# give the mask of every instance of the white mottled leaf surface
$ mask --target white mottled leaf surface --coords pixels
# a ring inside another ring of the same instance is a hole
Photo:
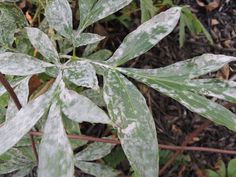
[[[115,52],[111,58],[107,61],[110,64],[116,65],[120,65],[146,52],[156,45],[157,43],[171,32],[173,31],[179,20],[180,16],[181,8],[179,7],[174,7],[160,13],[141,25],[134,31],[127,35],[119,47]]]
[[[64,70],[63,75],[66,78],[70,81],[79,86],[81,86],[89,88],[98,89],[98,82],[95,69],[94,68],[89,62],[83,61],[75,61],[77,62],[72,62],[67,65],[69,67]]]
[[[76,154],[76,161],[92,161],[103,158],[104,157],[110,153],[111,151],[115,146],[114,144],[98,142],[94,142],[94,143],[89,144],[85,149]]]
[[[100,0],[96,2],[95,0],[88,0],[90,1],[84,0],[80,0],[80,12],[82,19],[81,17],[80,25],[80,29],[83,29],[95,22],[108,16],[112,14],[126,6],[130,3],[131,3],[132,0]]]
[[[90,100],[84,96],[81,95],[72,90],[68,90],[65,86],[64,82],[61,82],[61,89],[60,98],[62,102],[61,108],[64,114],[69,118],[77,122],[87,122],[96,123],[111,124],[111,121],[105,112],[101,109],[94,103]]]
[[[29,39],[34,47],[35,48],[46,58],[48,62],[52,62],[57,63],[59,59],[58,59],[59,57],[57,52],[53,44],[47,35],[43,32],[37,28],[33,28],[27,27],[26,29]]]
[[[32,76],[29,76],[27,77],[23,80],[21,82],[14,90],[22,106],[25,106],[26,105],[28,101],[29,91],[29,81],[31,77]],[[10,98],[7,109],[6,114],[6,120],[10,120],[11,118],[15,117],[16,113],[19,111],[14,102],[11,98]]]
[[[106,37],[95,34],[91,33],[80,33],[82,34],[77,34],[75,37],[75,45],[76,47],[92,44],[98,42],[104,39]]]
[[[18,86],[16,85],[20,84],[20,82],[25,78],[19,77],[21,78],[17,78],[12,80],[8,80],[9,84],[13,87]],[[1,84],[0,87],[0,96],[4,95],[3,94],[7,92],[4,86]]]
[[[118,135],[122,146],[125,153],[130,163],[139,176],[153,177],[158,175],[158,146],[155,127],[154,121],[152,116],[147,106],[145,99],[135,86],[128,80],[124,76],[120,74],[115,71],[110,70],[104,77],[105,84],[104,87],[104,99],[107,105],[108,111],[118,131]]]
[[[96,177],[117,177],[120,173],[119,171],[115,170],[108,166],[102,164],[87,162],[79,161],[78,163],[77,161],[75,165],[84,172],[88,174],[92,175]]]
[[[47,67],[52,67],[53,65],[49,63],[47,63],[37,59],[25,54],[8,52],[0,54],[0,72],[1,72],[8,75],[14,75],[23,76],[36,74],[44,72]]]
[[[41,177],[73,177],[74,171],[74,165],[73,152],[63,126],[60,107],[56,100],[55,99],[51,106],[49,111],[48,118],[45,125],[43,135],[40,146],[39,151],[39,159],[38,176]]]
[[[50,26],[54,28],[58,33],[65,37],[69,39],[71,39],[73,32],[72,17],[72,13],[69,2],[66,0],[52,0],[47,7],[45,11],[45,15],[48,22]]]

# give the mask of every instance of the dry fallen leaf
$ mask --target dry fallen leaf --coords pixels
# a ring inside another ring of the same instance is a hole
[[[220,3],[220,1],[218,0],[214,0],[211,2],[207,3],[203,0],[196,0],[197,4],[202,7],[206,8],[208,11],[211,11],[219,7]]]

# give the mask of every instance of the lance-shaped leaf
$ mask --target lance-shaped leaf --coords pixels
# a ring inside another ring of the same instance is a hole
[[[182,83],[179,83],[183,86],[194,92],[198,92],[200,94],[215,97],[224,100],[234,103],[236,103],[236,82],[232,81],[224,81],[216,79],[199,79],[195,80],[191,80],[187,81],[187,80]]]
[[[71,39],[73,33],[72,16],[72,12],[68,1],[66,0],[53,0],[47,7],[45,11],[46,18],[50,26],[54,28],[58,33],[65,37],[69,39]]]
[[[137,78],[139,76],[141,77],[146,76],[144,77],[151,78],[161,80],[174,80],[174,81],[178,80],[182,81],[187,79],[191,79],[208,73],[216,71],[223,67],[226,64],[232,61],[236,61],[236,57],[228,56],[224,55],[204,54],[203,55],[195,57],[194,58],[183,61],[178,62],[174,64],[170,65],[166,67],[155,69],[142,69],[124,68],[120,69],[120,71],[131,76],[133,72]]]
[[[82,171],[88,174],[92,175],[96,177],[117,177],[120,173],[119,171],[115,170],[108,166],[102,164],[87,162],[80,161],[75,163],[76,167],[80,168]]]
[[[170,33],[175,27],[178,22],[180,16],[181,8],[179,7],[173,7],[164,12],[161,13],[155,16],[151,19],[140,26],[137,29],[126,36],[122,43],[119,47],[115,52],[113,56],[108,60],[108,63],[116,65],[120,65],[146,52],[149,50],[154,46],[162,39]]]
[[[17,113],[15,117],[4,123],[0,128],[0,140],[1,138],[0,145],[0,154],[2,154],[12,147],[13,146],[30,130],[43,115],[47,109],[51,100],[52,96],[52,91],[54,90],[51,90],[46,93],[40,96],[33,101],[26,105]]]
[[[77,61],[67,64],[68,68],[64,70],[63,76],[69,80],[70,81],[79,86],[80,86],[97,89],[98,87],[98,82],[95,69],[94,68],[91,64],[85,61]]]
[[[153,4],[153,0],[142,0],[140,1],[141,11],[141,21],[142,23],[148,20],[154,16],[156,12],[157,9],[156,8]]]
[[[153,118],[147,106],[144,98],[134,85],[129,81],[122,75],[114,71],[110,70],[106,74],[104,78],[105,82],[104,89],[104,98],[107,105],[108,110],[113,122],[117,125],[118,133],[123,149],[131,164],[133,168],[139,176],[153,177],[158,175],[158,149],[156,133],[155,127],[154,123]]]
[[[74,171],[74,167],[73,152],[66,134],[64,128],[62,121],[61,112],[59,104],[58,104],[56,100],[51,106],[49,112],[48,118],[44,129],[44,135],[43,135],[39,150],[39,159],[38,176],[41,177],[73,177]]]
[[[94,142],[96,143],[89,144],[85,149],[80,152],[76,154],[76,161],[92,161],[103,158],[104,157],[109,154],[114,147],[116,145],[108,143]]]
[[[234,131],[236,131],[236,115],[231,112],[227,109],[220,105],[214,102],[209,100],[204,97],[189,91],[187,87],[177,81],[176,82],[176,83],[172,80],[168,82],[167,80],[158,80],[159,78],[152,77],[143,75],[139,75],[135,73],[126,74],[139,81],[144,83],[162,93],[169,96],[182,104],[190,110],[199,114],[218,124],[223,125]]]
[[[14,75],[23,76],[36,74],[44,72],[46,67],[52,67],[53,65],[49,63],[47,63],[32,57],[25,54],[8,52],[0,54],[0,72],[5,73],[3,74]]]
[[[80,0],[80,12],[81,16],[80,23],[80,29],[83,29],[95,22],[108,16],[112,14],[126,6],[130,3],[131,3],[132,0],[100,0],[96,2],[95,0],[88,0],[90,1],[84,0]]]
[[[12,87],[14,87],[18,85],[19,83],[20,85],[20,82],[25,78],[19,77],[21,78],[17,78],[12,80],[8,80],[8,81]],[[1,84],[0,87],[0,96],[1,96],[5,93],[7,92],[4,86]]]
[[[46,58],[48,62],[52,62],[57,63],[59,59],[58,59],[59,57],[57,52],[53,44],[47,35],[43,32],[37,28],[31,28],[27,27],[26,29],[29,39],[34,47],[35,48]]]
[[[87,58],[93,60],[104,61],[108,59],[110,56],[111,58],[112,52],[111,51],[106,49],[101,49],[103,50],[100,50],[86,57]]]
[[[29,86],[28,86],[30,78],[32,77],[30,76],[27,77],[23,80],[21,82],[15,89],[16,90],[14,90],[22,106],[25,106],[26,105],[28,101],[29,91]],[[8,105],[8,107],[6,113],[6,120],[10,120],[11,118],[15,117],[16,113],[19,111],[14,102],[12,99],[10,99]]]
[[[111,124],[111,121],[107,115],[103,110],[96,106],[97,105],[84,96],[80,95],[74,91],[72,90],[68,90],[65,86],[64,82],[61,82],[60,86],[61,90],[60,97],[61,101],[62,101],[61,106],[63,113],[69,118],[75,121],[80,122],[87,122],[96,123]]]
[[[80,33],[82,34],[77,34],[75,38],[75,45],[76,47],[92,44],[98,42],[104,39],[106,37],[95,34],[91,33]]]

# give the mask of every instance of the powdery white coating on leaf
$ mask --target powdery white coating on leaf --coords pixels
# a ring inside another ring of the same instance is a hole
[[[0,54],[0,72],[1,72],[8,75],[14,75],[23,76],[36,74],[44,72],[46,67],[52,67],[53,65],[49,63],[47,63],[37,59],[25,54],[8,52]]]
[[[95,69],[94,68],[91,64],[85,61],[78,61],[68,64],[69,68],[64,70],[63,75],[66,78],[70,81],[79,86],[87,87],[89,88],[98,89],[98,82]]]
[[[76,47],[92,44],[98,42],[104,39],[106,37],[95,34],[91,33],[80,33],[82,34],[77,34],[75,38],[75,45]]]
[[[144,98],[134,85],[122,75],[114,71],[110,70],[104,75],[104,79],[105,83],[104,88],[104,99],[107,105],[108,111],[115,125],[118,130],[118,135],[120,139],[123,149],[130,163],[139,176],[152,177],[158,175],[158,153],[156,132],[154,124],[153,118],[147,106]]]
[[[34,47],[35,48],[48,60],[46,61],[57,63],[59,59],[58,53],[57,52],[53,44],[47,35],[43,32],[37,28],[31,28],[27,27],[26,29],[29,39]]]
[[[89,8],[85,6],[84,6],[83,8],[83,4],[81,4],[81,8],[84,9],[84,7],[88,8],[87,9],[87,10],[92,9],[89,11],[85,12],[87,16],[82,18],[85,18],[84,22],[80,24],[80,28],[84,29],[86,27],[93,23],[106,17],[112,14],[126,6],[132,2],[132,0],[99,0],[96,4],[92,3],[90,3],[94,5],[91,6],[90,4],[90,7]],[[85,3],[87,2],[82,2]]]
[[[110,153],[111,151],[115,146],[114,144],[107,143],[95,142],[90,144],[83,150],[76,154],[76,161],[92,161],[100,159],[104,157]]]
[[[53,0],[47,7],[45,11],[45,15],[48,22],[50,26],[54,28],[58,33],[65,37],[69,39],[71,39],[72,34],[73,32],[72,17],[72,13],[69,2],[66,0]]]
[[[20,82],[25,78],[18,78],[14,80],[8,80],[8,81],[12,87],[14,87],[18,85],[19,83],[20,85]],[[7,92],[4,86],[1,84],[0,87],[0,96],[4,95],[3,94]]]
[[[28,101],[29,91],[29,81],[31,77],[32,76],[29,76],[27,77],[23,80],[21,82],[14,90],[22,106],[25,106],[26,105]],[[6,119],[7,121],[14,117],[15,117],[16,113],[19,111],[14,102],[12,99],[10,99],[8,105],[6,113]]]
[[[117,177],[120,173],[120,172],[116,170],[111,168],[111,167],[101,164],[88,162],[78,161],[80,162],[76,162],[75,166],[82,170],[84,172],[88,174],[92,175],[96,177]]]
[[[207,54],[203,54],[203,55],[195,57],[194,58],[179,62],[173,64],[166,67],[155,69],[143,69],[125,68],[121,68],[120,71],[130,76],[135,74],[135,77],[141,77],[145,76],[145,78],[151,78],[157,80],[165,80],[182,81],[187,79],[191,79],[208,73],[216,71],[221,68],[226,64],[232,61],[236,61],[236,57],[229,56],[223,55]]]
[[[177,24],[180,17],[181,8],[179,7],[173,7],[164,12],[161,13],[153,17],[153,18],[141,25],[134,31],[127,35],[123,42],[115,52],[114,54],[107,62],[111,64],[120,65],[146,52],[152,48],[155,45],[162,39],[170,33],[174,29]]]
[[[80,28],[85,28],[86,26],[85,27],[86,20],[89,16],[89,13],[93,7],[96,2],[97,4],[97,0],[79,0],[79,4],[80,20]]]
[[[10,120],[5,122],[3,126],[0,127],[0,140],[1,138],[0,145],[0,154],[2,154],[12,147],[13,146],[31,129],[43,115],[49,105],[50,101],[52,97],[52,92],[48,92],[43,95],[40,96],[32,102],[31,102],[26,105],[17,113],[15,117],[10,119]]]
[[[48,118],[45,125],[44,130],[44,135],[43,135],[39,150],[39,159],[38,176],[41,177],[73,177],[74,171],[74,165],[73,152],[72,150],[63,125],[60,108],[56,100],[52,103],[52,104],[49,111]]]
[[[60,98],[62,102],[61,108],[64,114],[69,118],[77,122],[87,122],[96,123],[111,124],[111,121],[105,112],[97,106],[94,103],[84,96],[81,95],[72,90],[68,90],[65,86],[64,82],[61,82],[60,85],[61,92],[60,94]]]

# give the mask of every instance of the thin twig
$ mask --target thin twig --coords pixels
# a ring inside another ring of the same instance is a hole
[[[0,81],[7,91],[15,104],[18,110],[19,110],[23,107],[22,106],[17,96],[14,91],[14,90],[9,83],[5,78],[3,74],[0,71]],[[31,143],[32,149],[36,159],[38,160],[38,154],[36,148],[35,142],[34,141],[33,136],[29,135],[29,139]]]

